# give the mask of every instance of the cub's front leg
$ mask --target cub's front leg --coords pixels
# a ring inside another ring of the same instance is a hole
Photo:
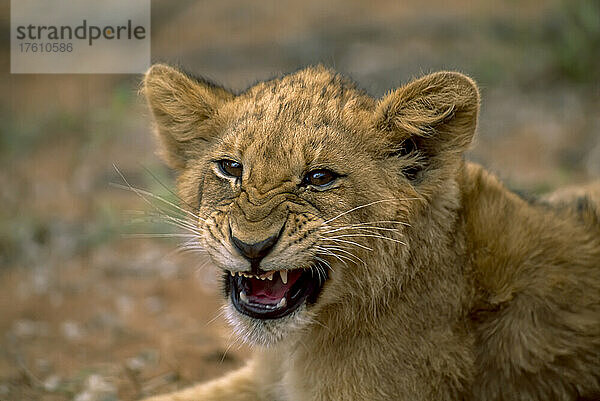
[[[244,367],[212,381],[194,386],[186,389],[145,399],[144,401],[260,401],[265,399],[256,380],[256,373],[255,364],[251,362]]]

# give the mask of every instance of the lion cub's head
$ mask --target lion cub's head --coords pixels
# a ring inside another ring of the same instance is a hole
[[[269,345],[305,327],[329,306],[349,302],[369,304],[386,287],[397,285],[409,271],[406,265],[411,246],[410,223],[436,197],[448,189],[444,183],[451,181],[474,134],[478,109],[478,92],[472,80],[458,73],[442,72],[423,77],[377,100],[358,90],[352,82],[323,67],[307,68],[281,78],[259,83],[238,95],[164,65],[155,65],[147,72],[142,86],[153,113],[165,160],[180,172],[178,192],[195,217],[193,223],[198,242],[222,271],[229,319],[246,340]]]

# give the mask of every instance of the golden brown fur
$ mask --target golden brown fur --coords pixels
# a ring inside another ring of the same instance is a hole
[[[479,96],[474,82],[460,73],[442,72],[420,78],[376,101],[359,90],[351,82],[322,67],[314,67],[258,84],[237,95],[163,65],[155,65],[146,74],[143,89],[155,118],[165,160],[180,172],[178,184],[181,197],[198,218],[199,240],[219,267],[232,271],[247,271],[249,266],[230,245],[232,233],[250,243],[261,241],[281,230],[279,241],[260,267],[266,270],[309,266],[316,254],[327,260],[332,270],[317,301],[280,320],[260,321],[241,314],[228,305],[228,317],[240,337],[256,346],[249,365],[218,380],[154,400],[262,400],[266,401],[337,400],[561,400],[600,399],[600,184],[574,189],[529,203],[509,191],[482,167],[462,160],[476,130]],[[314,167],[333,169],[342,175],[327,191],[302,186],[302,175]],[[218,175],[213,162],[221,158],[240,160],[245,169],[239,183]],[[329,244],[332,229],[347,232],[350,243],[339,243],[335,255],[318,253],[311,244]]]

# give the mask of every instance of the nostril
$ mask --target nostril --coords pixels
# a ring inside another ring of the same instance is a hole
[[[232,235],[231,238],[234,245],[241,255],[248,259],[253,260],[258,260],[264,258],[271,250],[277,241],[279,235],[275,235],[264,240],[256,243],[250,244],[244,242]]]

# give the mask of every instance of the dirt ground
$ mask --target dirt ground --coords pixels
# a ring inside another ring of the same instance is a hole
[[[241,365],[250,351],[232,336],[220,313],[219,275],[203,254],[176,253],[177,239],[147,237],[176,231],[162,223],[140,221],[140,216],[154,208],[134,193],[110,185],[123,182],[114,166],[134,185],[171,200],[174,176],[156,157],[146,108],[137,94],[140,76],[78,75],[9,75],[9,44],[3,38],[0,85],[0,223],[0,400],[63,400],[86,401],[131,400],[212,378]],[[422,73],[450,68],[470,74],[480,83],[483,101],[478,138],[468,158],[486,165],[513,188],[534,194],[600,177],[600,4],[597,0],[496,2],[484,1],[286,1],[243,2],[239,0],[208,2],[152,1],[152,60],[172,63],[240,90],[258,80],[320,62],[351,76],[376,97]],[[9,10],[5,1],[0,8],[0,31],[8,38]]]

